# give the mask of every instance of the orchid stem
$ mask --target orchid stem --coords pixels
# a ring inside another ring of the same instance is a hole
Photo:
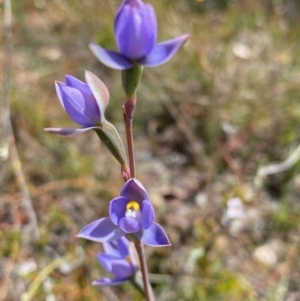
[[[144,291],[145,295],[147,301],[155,301],[155,298],[152,290],[150,285],[149,278],[148,270],[146,260],[144,246],[142,242],[139,241],[135,243],[135,245],[138,255],[140,263],[141,270],[143,278]]]
[[[123,109],[123,113],[126,132],[126,136],[128,149],[129,164],[130,170],[130,176],[131,178],[135,178],[136,174],[135,161],[134,149],[133,132],[132,125],[134,113],[136,102],[136,95],[134,94],[133,96],[124,103],[122,109]]]
[[[124,120],[126,131],[126,136],[128,149],[128,153],[130,172],[130,177],[135,179],[136,175],[135,161],[134,148],[133,131],[132,126],[134,114],[136,103],[136,93],[132,97],[126,100],[122,107]],[[143,280],[144,289],[144,293],[147,301],[155,301],[154,295],[151,287],[149,281],[148,271],[145,254],[144,245],[139,241],[134,243],[137,251],[140,263],[142,276]]]
[[[130,177],[135,179],[136,175],[135,161],[134,152],[133,134],[132,129],[132,122],[128,124],[127,123],[125,124],[126,130],[127,139],[128,147],[129,161],[130,173]]]

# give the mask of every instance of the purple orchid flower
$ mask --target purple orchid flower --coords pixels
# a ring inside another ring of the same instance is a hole
[[[150,202],[149,195],[141,183],[136,178],[130,178],[124,185],[121,191],[120,196],[110,201],[109,206],[109,217],[99,219],[91,223],[78,233],[78,237],[84,238],[101,243],[115,240],[127,234],[132,235],[146,245],[159,247],[160,246],[169,246],[170,244],[169,240],[165,232],[161,226],[153,221],[155,216],[154,208]]]
[[[112,279],[108,278],[101,278],[92,282],[93,285],[98,286],[111,286],[120,284],[130,279],[134,276],[137,271],[137,267],[134,263],[132,256],[130,253],[130,243],[124,236],[118,239],[110,242],[103,243],[104,251],[106,253],[100,253],[97,255],[98,259],[104,268],[111,273],[116,277]]]
[[[65,83],[57,81],[55,83],[57,94],[62,106],[70,117],[77,123],[83,127],[81,128],[45,128],[44,131],[63,136],[75,136],[90,130],[94,130],[102,141],[106,146],[114,157],[120,163],[122,172],[124,179],[128,179],[129,175],[129,169],[127,165],[127,159],[125,150],[121,139],[114,125],[109,122],[105,118],[104,113],[109,102],[109,91],[105,85],[97,76],[86,70],[85,75],[86,83],[83,82],[70,75],[65,76],[66,81]]]
[[[65,128],[45,128],[45,131],[64,136],[74,136],[90,130],[99,128],[106,121],[105,118],[104,113],[109,101],[109,92],[106,86],[99,78],[89,71],[85,71],[85,77],[87,84],[79,80],[72,76],[68,75],[65,76],[65,83],[57,81],[55,83],[57,95],[63,107],[69,116],[77,123],[84,127],[79,129]]]
[[[116,43],[119,49],[120,53],[105,49],[94,43],[90,43],[90,48],[96,57],[105,65],[111,68],[122,70],[131,69],[135,64],[151,67],[158,66],[170,60],[188,39],[189,35],[185,34],[169,40],[156,44],[157,34],[157,24],[155,12],[151,4],[145,3],[141,0],[124,0],[120,6],[115,17],[114,24],[114,30]]]

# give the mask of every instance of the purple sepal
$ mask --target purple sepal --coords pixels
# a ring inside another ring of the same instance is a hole
[[[100,127],[96,126],[92,126],[94,127],[88,127],[79,129],[69,128],[44,128],[45,131],[50,133],[62,136],[69,137],[73,137],[90,130],[92,130]]]
[[[126,210],[126,206],[128,202],[128,199],[125,197],[121,197],[123,196],[115,198],[114,199],[110,201],[108,211],[109,209],[109,215],[111,219],[112,222],[116,225],[118,225],[120,220],[124,217],[124,214]]]
[[[140,230],[140,226],[138,222],[138,221],[133,218],[129,217],[125,217],[121,219],[119,223],[119,226],[122,231],[128,233],[134,233]]]
[[[116,279],[122,279],[129,278],[133,275],[135,274],[136,270],[132,263],[123,258],[116,258],[108,254],[100,253],[97,255],[98,259],[104,268],[105,269],[116,276]]]
[[[128,279],[133,275],[135,274],[136,270],[133,265],[133,264],[123,259],[116,259],[112,261],[112,273],[117,277],[114,279]]]
[[[93,73],[86,70],[85,73],[85,78],[89,88],[96,101],[99,108],[101,121],[104,122],[105,118],[104,113],[108,105],[109,101],[109,92],[105,84],[95,75]]]
[[[120,195],[128,198],[128,200],[132,200],[136,201],[140,203],[144,200],[149,201],[150,203],[150,198],[146,190],[139,180],[135,179],[136,178],[132,178],[126,182],[123,187],[121,191]]]
[[[123,0],[123,1],[118,8],[114,21],[114,29],[116,32],[116,27],[118,23],[119,19],[119,17],[124,7],[124,5],[129,4],[133,5],[138,9],[144,6],[145,5],[142,0]]]
[[[155,212],[153,207],[151,203],[146,201],[143,201],[141,205],[141,222],[142,228],[147,229],[150,227],[153,222],[155,216]]]
[[[118,256],[114,256],[110,254],[100,253],[98,253],[97,256],[98,259],[100,263],[101,263],[105,270],[106,270],[111,273],[112,273],[112,260],[118,259]]]
[[[133,1],[132,1],[125,4],[116,17],[114,25],[116,43],[122,55],[131,60],[135,60],[143,57],[149,53],[153,48],[156,42],[157,30],[156,18],[154,10],[151,5],[142,3],[139,5]]]
[[[59,82],[55,82],[56,90],[61,103],[68,114],[75,122],[83,126],[93,126],[101,123],[100,117],[100,113],[99,108],[97,103],[93,97],[91,92],[87,85],[74,78],[69,76],[65,78],[70,82],[70,78],[79,82],[77,86],[80,86],[80,82],[81,83],[83,90],[78,90],[76,87],[68,86],[66,84]],[[70,83],[73,84],[73,82]]]
[[[65,75],[65,81],[66,85],[77,89],[86,93],[87,94],[91,94],[91,91],[87,84],[70,75]],[[57,82],[59,83],[58,80]]]
[[[123,236],[125,234],[124,233],[119,227],[112,223],[111,219],[108,217],[104,218],[102,218],[95,221],[91,223],[84,228],[79,232],[77,236],[83,238],[102,243],[105,242],[109,242],[119,238]]]
[[[126,258],[125,257],[130,255],[129,252],[130,243],[129,243],[128,239],[125,236],[121,237],[121,238],[117,240],[117,248],[119,252],[119,256],[122,258]]]
[[[128,239],[124,236],[119,239],[111,242],[107,242],[103,243],[103,246],[105,253],[109,254],[117,258],[121,257],[122,258],[126,258],[124,257],[129,256],[129,243]]]
[[[148,67],[153,67],[158,66],[165,63],[171,59],[178,51],[187,40],[189,37],[189,35],[185,34],[178,37],[156,44],[151,52],[143,58],[138,61],[141,65]]]
[[[98,45],[94,43],[90,43],[89,47],[91,51],[92,51],[99,61],[100,61],[105,65],[111,68],[119,70],[123,70],[128,69],[134,66],[134,64],[129,60],[124,57],[120,54],[114,51],[108,50],[105,49]]]
[[[106,278],[101,278],[92,282],[92,285],[97,286],[113,286],[121,284],[129,280],[130,279],[120,279],[116,278],[112,279]]]
[[[154,222],[148,229],[142,230],[142,229],[138,232],[134,234],[139,238],[141,242],[142,242],[147,245],[157,247],[169,246],[171,245],[169,240],[163,228],[158,224]]]

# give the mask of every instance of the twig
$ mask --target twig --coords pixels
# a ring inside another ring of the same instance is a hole
[[[282,162],[275,164],[273,164],[259,168],[257,174],[255,178],[255,183],[259,185],[260,185],[263,179],[268,175],[279,173],[283,172],[289,169],[293,166],[299,161],[300,157],[300,144],[292,153],[287,159]]]
[[[5,55],[3,75],[3,91],[2,104],[1,125],[3,130],[2,137],[2,143],[8,147],[10,144],[10,158],[13,172],[23,197],[23,206],[27,212],[34,239],[37,240],[40,238],[36,215],[32,205],[32,203],[24,175],[22,169],[13,133],[10,115],[10,109],[9,102],[11,83],[12,55],[12,19],[11,0],[3,0],[3,29],[4,35]]]

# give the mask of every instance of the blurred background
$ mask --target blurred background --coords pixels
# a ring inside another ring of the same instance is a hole
[[[195,300],[249,300],[300,301],[300,204],[299,147],[300,117],[300,5],[299,0],[151,0],[158,17],[159,42],[189,32],[191,37],[182,50],[168,63],[158,68],[145,68],[139,91],[134,128],[136,143],[137,175],[149,192],[157,214],[156,219],[165,229],[172,243],[170,248],[146,248],[151,281],[158,301]],[[0,79],[4,90],[9,77],[8,63],[11,59],[11,90],[9,95],[3,94],[9,102],[13,135],[8,136],[1,133],[0,174],[0,301],[58,301],[143,300],[142,296],[129,283],[113,288],[99,288],[91,286],[91,281],[107,275],[95,258],[102,249],[100,244],[76,238],[78,231],[89,222],[107,215],[107,203],[118,195],[123,183],[118,165],[92,131],[75,138],[56,137],[44,132],[43,127],[76,127],[63,110],[55,93],[54,80],[64,81],[64,74],[70,74],[84,81],[84,69],[91,71],[100,77],[110,90],[111,97],[106,116],[118,129],[124,138],[121,108],[124,99],[118,71],[107,68],[97,61],[88,49],[88,42],[95,41],[107,48],[116,49],[113,34],[113,18],[120,1],[88,0],[78,1],[56,0],[12,0],[12,52],[9,47],[9,39],[1,38],[0,59],[5,69]],[[285,161],[293,153],[293,159],[284,163],[284,171],[278,172],[278,164],[269,176],[263,167]],[[1,6],[1,22],[5,22]],[[2,25],[2,37],[6,29]]]

